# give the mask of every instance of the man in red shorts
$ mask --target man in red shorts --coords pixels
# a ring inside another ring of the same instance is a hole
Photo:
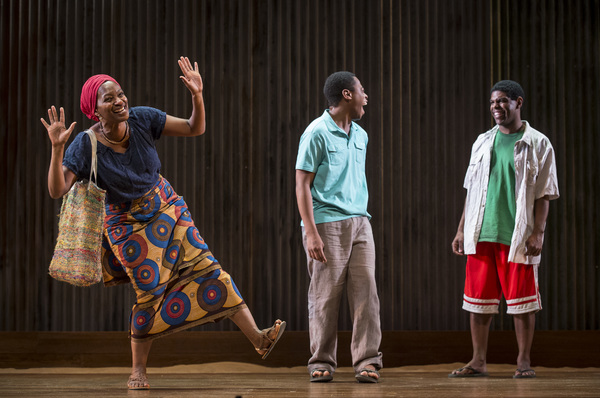
[[[453,253],[467,256],[463,309],[470,312],[470,323],[473,347],[473,358],[467,365],[450,373],[448,377],[480,377],[488,375],[486,359],[489,330],[493,314],[497,313],[502,294],[507,302],[507,313],[513,315],[519,352],[514,378],[534,378],[536,373],[531,367],[530,352],[534,334],[535,313],[542,308],[538,285],[538,270],[550,200],[559,197],[554,151],[549,139],[520,118],[525,96],[522,87],[514,81],[504,80],[495,84],[490,93],[490,111],[497,125],[478,137],[472,148],[471,158],[464,182],[467,194],[457,233],[452,243]]]

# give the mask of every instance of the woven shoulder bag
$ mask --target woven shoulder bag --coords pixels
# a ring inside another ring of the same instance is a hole
[[[63,198],[60,215],[58,236],[52,260],[49,269],[49,274],[54,278],[78,286],[88,286],[99,282],[102,278],[101,251],[105,204],[105,190],[100,189],[92,179],[97,182],[97,140],[95,134],[90,130],[86,131],[91,141],[92,153],[92,160],[89,180],[76,182],[70,190]]]

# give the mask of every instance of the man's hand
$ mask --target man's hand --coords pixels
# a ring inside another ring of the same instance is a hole
[[[543,244],[544,236],[544,232],[536,232],[534,231],[530,237],[529,237],[525,243],[525,254],[529,256],[537,256],[541,254]]]
[[[316,233],[307,234],[307,248],[310,258],[314,259],[323,263],[327,262],[324,252],[324,246],[323,242],[318,233],[314,232]]]
[[[453,253],[460,256],[464,255],[464,233],[459,231],[452,242],[452,249]]]

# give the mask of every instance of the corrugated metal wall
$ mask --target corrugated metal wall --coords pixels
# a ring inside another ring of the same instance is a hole
[[[68,121],[76,120],[80,131],[91,124],[79,111],[80,86],[94,73],[110,73],[123,85],[132,105],[151,105],[178,116],[190,115],[190,96],[178,77],[177,57],[184,54],[197,61],[204,78],[208,128],[205,136],[192,139],[164,138],[158,142],[164,174],[189,204],[197,225],[219,260],[233,276],[261,326],[280,316],[295,330],[307,329],[306,292],[308,283],[294,192],[294,164],[299,137],[310,121],[321,114],[326,104],[320,90],[328,73],[345,69],[355,71],[370,97],[362,123],[370,135],[367,168],[376,245],[383,328],[387,330],[467,330],[467,314],[460,309],[465,260],[452,255],[450,249],[464,199],[462,182],[473,140],[492,125],[488,109],[488,90],[495,80],[510,78],[521,82],[527,94],[523,117],[549,136],[556,149],[561,199],[551,203],[540,281],[545,308],[538,316],[538,329],[597,329],[599,325],[599,157],[600,1],[510,1],[276,0],[150,1],[1,0],[1,29],[0,171],[5,187],[0,196],[0,330],[125,330],[133,297],[128,287],[78,289],[50,279],[46,273],[54,245],[60,201],[49,199],[46,176],[50,155],[49,139],[39,120],[50,105],[64,106]],[[497,316],[493,328],[512,329],[509,316]],[[236,328],[227,321],[205,329],[227,330]],[[344,330],[350,326],[346,309],[339,322]]]

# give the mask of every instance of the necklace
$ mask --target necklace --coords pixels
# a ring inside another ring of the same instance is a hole
[[[116,145],[118,145],[122,143],[129,135],[129,126],[127,120],[126,122],[126,129],[125,133],[122,138],[118,141],[113,141],[109,139],[104,130],[103,127],[102,123],[100,123],[101,132],[105,140],[111,144]]]

